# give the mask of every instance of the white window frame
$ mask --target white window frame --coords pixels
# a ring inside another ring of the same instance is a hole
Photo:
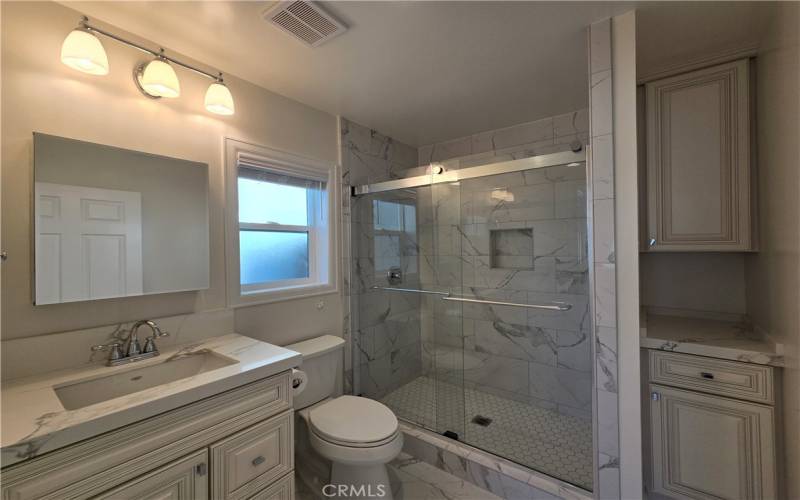
[[[254,145],[232,139],[225,139],[226,225],[226,243],[227,293],[229,307],[237,307],[266,303],[338,292],[339,213],[336,209],[339,205],[339,183],[338,166],[267,147]],[[293,177],[315,179],[325,182],[325,188],[318,197],[308,197],[309,226],[299,226],[268,223],[239,223],[238,187],[239,169],[243,164],[251,168],[262,168],[266,171],[285,174]],[[305,278],[269,282],[242,286],[240,272],[240,231],[246,229],[291,232],[307,232],[309,236],[309,276]],[[328,210],[322,211],[324,205]]]

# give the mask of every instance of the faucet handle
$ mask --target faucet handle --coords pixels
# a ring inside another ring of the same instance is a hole
[[[143,353],[147,353],[157,351],[157,348],[155,344],[155,339],[158,338],[170,336],[169,332],[162,331],[159,329],[155,329],[152,336],[147,337],[144,347],[142,351]]]
[[[157,328],[156,329],[156,330],[151,338],[156,338],[167,337],[171,334],[167,331],[162,331],[161,329]]]
[[[117,360],[122,358],[123,356],[120,343],[110,343],[108,344],[95,345],[91,347],[91,351],[95,352],[100,351],[110,351],[109,357],[109,361]]]

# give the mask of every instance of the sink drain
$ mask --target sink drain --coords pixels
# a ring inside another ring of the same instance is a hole
[[[476,424],[484,427],[488,427],[491,424],[492,420],[491,418],[480,415],[477,415],[473,417],[471,421]]]

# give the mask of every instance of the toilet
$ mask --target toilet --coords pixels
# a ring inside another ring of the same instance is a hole
[[[337,490],[336,497],[378,497],[391,500],[392,494],[386,464],[398,456],[402,449],[403,439],[396,416],[388,407],[377,401],[361,397],[346,395],[338,396],[337,382],[342,374],[342,361],[345,342],[339,337],[326,335],[286,346],[286,348],[301,353],[303,357],[302,370],[307,376],[306,388],[294,396],[294,408],[305,424],[309,443],[312,449],[331,463],[330,484],[341,489]]]

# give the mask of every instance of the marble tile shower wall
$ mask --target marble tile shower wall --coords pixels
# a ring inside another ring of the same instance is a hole
[[[342,174],[342,258],[343,330],[346,341],[344,389],[346,393],[363,393],[378,397],[389,388],[388,384],[396,375],[399,380],[421,357],[419,343],[419,307],[408,297],[389,295],[368,290],[373,283],[376,260],[374,231],[371,227],[371,200],[361,199],[360,204],[350,196],[351,186],[387,180],[400,177],[402,172],[417,165],[417,149],[340,117],[340,139]],[[378,239],[383,244],[377,253],[377,258],[384,256],[392,249],[391,238]],[[404,244],[410,243],[413,251],[413,241],[404,240]]]
[[[612,25],[611,18],[590,25],[589,29],[590,119],[590,129],[592,158],[591,169],[592,228],[593,235],[591,276],[595,333],[595,368],[596,426],[594,432],[597,454],[596,461],[595,489],[598,498],[609,499],[620,498],[619,400],[618,396],[616,290],[615,217],[613,110]]]
[[[494,162],[521,158],[568,150],[574,141],[579,141],[583,144],[588,144],[588,109],[584,108],[575,111],[501,129],[487,131],[449,141],[432,144],[420,147],[418,151],[418,165],[426,165],[432,162],[443,162],[448,169],[461,168]]]
[[[424,301],[423,326],[423,366],[426,372],[434,371],[441,377],[459,379],[463,368],[463,384],[566,414],[590,418],[592,409],[592,375],[587,254],[586,179],[584,166],[551,168],[462,181],[459,186],[438,185],[419,199],[434,204],[430,210],[422,208],[419,213],[435,214],[436,221],[419,219],[421,281],[424,288],[450,289],[465,296],[524,303],[564,301],[575,305],[567,314],[507,307],[445,303],[434,298]],[[442,162],[449,170],[544,154],[570,149],[575,141],[588,142],[588,109],[419,148],[419,163]]]

